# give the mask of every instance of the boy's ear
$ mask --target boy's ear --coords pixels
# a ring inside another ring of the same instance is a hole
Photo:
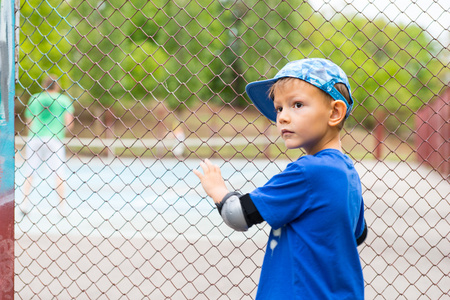
[[[332,107],[332,108],[329,120],[329,125],[332,126],[338,126],[345,119],[346,111],[347,113],[347,108],[346,103],[340,100],[335,100],[331,103]]]

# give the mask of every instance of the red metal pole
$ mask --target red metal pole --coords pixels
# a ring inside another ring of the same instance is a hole
[[[14,299],[14,203],[13,190],[0,195],[0,299]],[[1,176],[5,175],[0,173]],[[0,180],[4,178],[0,178]]]
[[[374,151],[374,155],[377,160],[380,160],[382,155],[384,139],[385,131],[384,123],[385,115],[383,112],[378,112],[380,113],[376,113],[376,118],[377,124],[374,130],[375,137],[375,141],[376,145]]]

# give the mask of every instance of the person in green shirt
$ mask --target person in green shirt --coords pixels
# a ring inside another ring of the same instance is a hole
[[[71,99],[60,93],[60,87],[55,76],[49,75],[43,82],[43,92],[31,95],[25,115],[29,127],[28,140],[26,144],[26,158],[30,171],[26,176],[26,180],[24,186],[24,202],[21,209],[24,214],[29,212],[28,204],[34,176],[41,180],[45,180],[51,177],[55,177],[55,188],[60,200],[59,204],[61,214],[65,213],[63,206],[65,198],[64,177],[64,166],[66,154],[63,141],[66,130],[72,128],[74,119],[73,115],[74,109]],[[51,176],[45,175],[43,168],[51,171]]]

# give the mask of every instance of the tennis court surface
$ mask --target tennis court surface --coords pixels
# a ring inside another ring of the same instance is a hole
[[[50,178],[51,174],[37,170],[40,176],[47,180],[37,180],[32,184],[36,187],[30,196],[32,210],[24,216],[16,206],[15,285],[16,295],[22,299],[150,299],[254,299],[269,227],[265,225],[254,227],[245,233],[234,232],[223,224],[210,200],[206,198],[197,178],[190,170],[198,168],[199,160],[121,158],[96,158],[80,157],[70,159],[66,166],[67,205],[65,211],[60,211],[57,206],[58,199]],[[449,293],[450,259],[448,255],[450,226],[448,221],[450,185],[439,174],[427,168],[404,162],[381,162],[370,160],[355,163],[362,180],[366,210],[366,218],[371,231],[365,245],[360,249],[366,284],[366,299],[373,299],[381,295],[387,300],[393,288],[407,299],[436,299]],[[230,189],[248,192],[288,165],[288,160],[274,163],[264,160],[247,161],[238,159],[229,162],[214,160],[221,167]],[[20,187],[26,170],[17,169],[16,183]],[[21,191],[16,189],[16,202],[18,207],[23,197]]]

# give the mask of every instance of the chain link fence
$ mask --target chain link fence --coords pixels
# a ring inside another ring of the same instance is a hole
[[[272,124],[258,113],[245,94],[245,86],[248,82],[271,77],[288,61],[308,57],[326,57],[340,65],[349,76],[356,106],[343,131],[343,148],[353,159],[361,177],[370,234],[360,252],[365,280],[366,299],[449,299],[450,276],[449,241],[449,96],[449,2],[444,0],[402,1],[240,1],[236,0],[150,1],[86,0],[82,1],[26,0],[17,5],[16,29],[20,37],[17,43],[16,138],[15,298],[20,299],[252,299],[255,295],[269,228],[262,224],[244,233],[234,232],[223,223],[192,172],[205,157],[219,163],[229,188],[246,193],[263,183],[303,153],[285,149]],[[52,104],[36,106],[32,102],[54,90],[45,81],[51,75],[60,90],[64,110],[49,117],[60,126],[41,120]]]

